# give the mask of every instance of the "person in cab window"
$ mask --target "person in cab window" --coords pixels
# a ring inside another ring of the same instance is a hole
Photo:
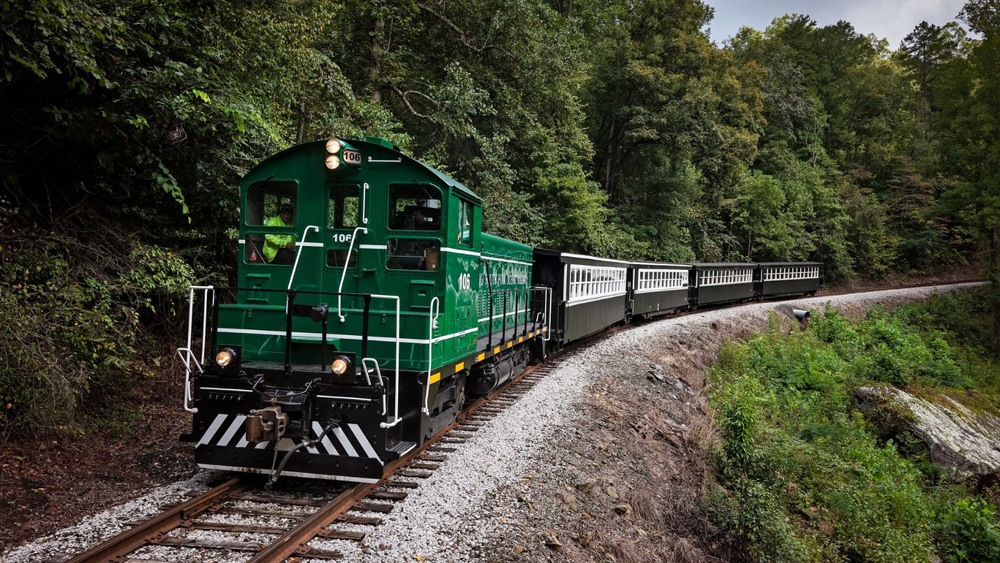
[[[290,234],[266,234],[263,254],[269,263],[291,265],[294,261],[295,236]],[[284,203],[279,209],[279,215],[266,220],[265,226],[272,227],[290,227],[294,225],[294,211],[292,206]]]
[[[404,269],[424,269],[424,248],[425,244],[421,241],[410,239],[401,239],[400,250],[399,266]],[[416,208],[406,220],[404,224],[404,230],[420,230],[426,228],[426,222],[421,210]]]

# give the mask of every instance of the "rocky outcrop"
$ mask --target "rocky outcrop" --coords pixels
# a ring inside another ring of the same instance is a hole
[[[864,411],[870,412],[887,407],[901,413],[900,420],[907,429],[925,442],[929,449],[931,462],[951,473],[952,480],[962,480],[970,477],[985,476],[1000,472],[1000,418],[988,414],[976,413],[951,398],[944,397],[932,402],[891,387],[865,387],[857,390],[854,404]]]

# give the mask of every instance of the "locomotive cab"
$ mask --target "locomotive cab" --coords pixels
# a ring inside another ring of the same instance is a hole
[[[378,480],[383,466],[453,421],[464,399],[467,359],[476,352],[478,321],[476,314],[482,201],[476,195],[446,175],[407,156],[383,139],[317,142],[293,147],[264,161],[243,178],[240,195],[239,260],[235,288],[200,287],[205,299],[201,362],[190,362],[185,407],[195,415],[190,440],[197,441],[196,459],[203,467],[274,474],[276,463],[285,463],[284,474],[359,481]],[[187,348],[181,349],[186,361],[194,357],[190,332]]]

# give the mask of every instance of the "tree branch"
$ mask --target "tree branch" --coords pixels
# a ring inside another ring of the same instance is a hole
[[[459,36],[461,43],[468,48],[480,54],[486,50],[491,48],[494,46],[489,45],[487,40],[482,47],[476,47],[470,43],[466,34],[464,31],[442,14],[438,12],[426,5],[418,2],[417,5],[419,8],[428,12],[453,29]]]
[[[404,92],[395,86],[391,86],[394,92],[402,99],[409,110],[415,116],[426,119],[431,119],[429,115],[422,114],[416,111],[411,104],[408,98],[408,95],[413,94],[423,97],[433,103],[435,107],[439,107],[438,102],[431,97],[419,91],[408,90]]]

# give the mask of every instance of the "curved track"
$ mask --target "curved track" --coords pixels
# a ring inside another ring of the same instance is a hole
[[[492,393],[473,402],[464,409],[456,421],[422,446],[386,466],[384,479],[377,483],[350,486],[337,490],[333,499],[305,498],[278,495],[264,490],[262,476],[241,475],[136,525],[131,529],[69,559],[50,560],[51,563],[82,563],[127,562],[164,563],[164,560],[128,557],[146,546],[207,549],[250,553],[247,563],[281,562],[291,557],[303,557],[313,559],[340,559],[344,556],[338,552],[311,547],[309,543],[313,538],[361,540],[365,534],[336,527],[340,523],[374,526],[382,522],[378,517],[360,516],[351,512],[386,513],[392,511],[392,502],[406,499],[405,489],[417,488],[416,482],[393,479],[397,476],[417,479],[429,477],[441,462],[484,424],[510,406],[555,367],[554,362],[530,368]],[[208,540],[192,536],[189,532],[197,530],[262,535],[274,538],[269,542]],[[212,522],[206,515],[229,515],[244,519],[275,518],[293,522],[289,527]],[[171,557],[165,561],[185,561],[183,553],[178,552],[177,558]],[[249,503],[260,508],[247,509],[237,506]],[[325,482],[323,487],[336,487]]]
[[[488,396],[477,399],[463,410],[457,421],[444,429],[431,440],[385,468],[385,477],[378,483],[341,487],[324,482],[321,494],[304,498],[277,495],[263,490],[262,476],[245,475],[234,478],[136,525],[131,529],[74,557],[49,560],[54,563],[140,562],[167,563],[163,560],[133,558],[128,556],[146,546],[211,549],[229,552],[248,552],[250,563],[281,562],[293,557],[316,559],[342,559],[342,553],[313,547],[308,544],[315,538],[361,540],[365,533],[338,527],[338,523],[371,526],[380,525],[381,518],[358,515],[358,512],[389,513],[394,503],[406,498],[406,489],[417,488],[417,483],[396,478],[426,478],[462,443],[482,426],[509,406],[557,366],[551,361],[545,365],[532,367]],[[188,532],[197,530],[250,534],[271,538],[269,542],[208,540],[190,536]],[[255,520],[270,517],[290,521],[288,526],[212,522],[204,517],[212,514],[221,514]],[[873,288],[860,291],[822,291],[818,297],[883,291],[887,288]],[[569,345],[559,356],[609,332],[607,330]],[[886,289],[905,289],[941,285],[936,283],[924,283]],[[171,557],[167,562],[184,560],[182,552],[176,558]],[[744,304],[730,304],[712,309],[738,307]],[[249,509],[232,506],[249,504],[257,508]],[[611,327],[615,332],[630,325]],[[698,312],[691,311],[672,316],[682,316]],[[334,498],[317,498],[334,493]]]

